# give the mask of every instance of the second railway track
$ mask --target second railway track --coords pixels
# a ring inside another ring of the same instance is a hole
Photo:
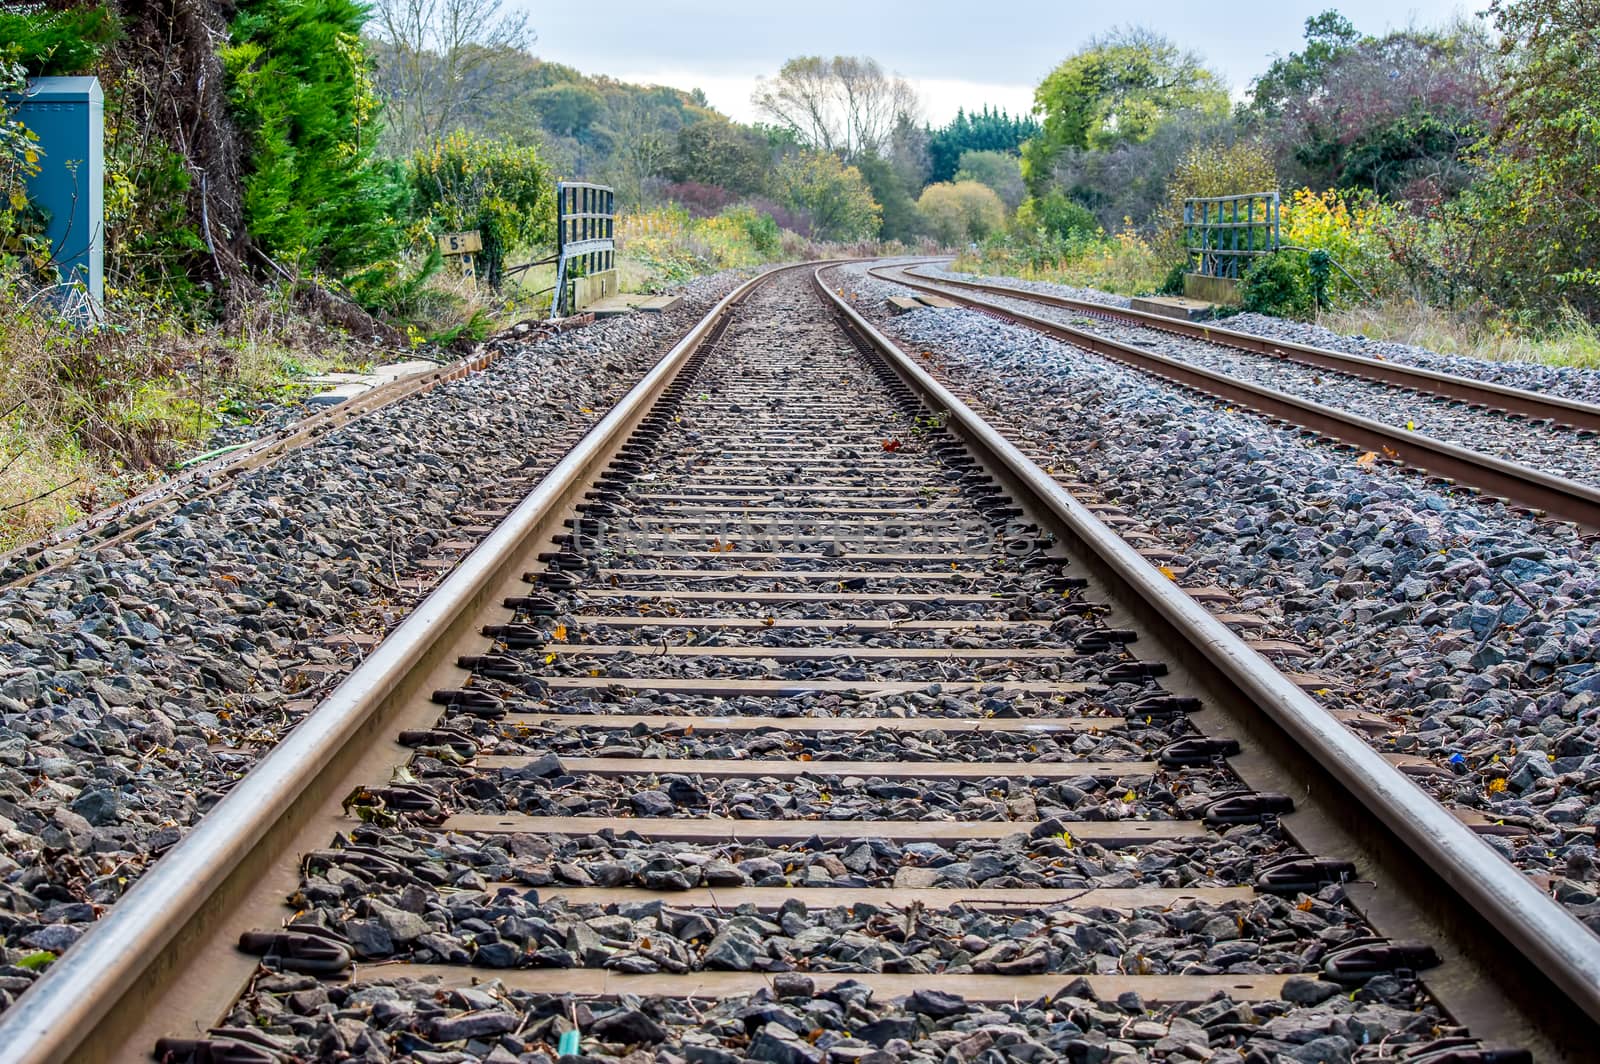
[[[454,1059],[682,1059],[699,1061],[1192,1059],[1299,1051],[1460,1064],[1525,1059],[1484,1043],[1583,1060],[1600,1014],[1600,961],[1594,937],[1443,808],[1313,702],[800,268],[754,280],[717,309],[623,400],[400,628],[0,1020],[0,1061],[142,1059],[159,1045],[170,1060],[239,1062],[460,1052]]]
[[[1029,328],[1201,393],[1212,395],[1438,476],[1594,530],[1600,530],[1600,407],[1581,401],[1274,340],[1211,325],[993,284],[914,273],[900,263],[870,270],[879,279],[938,296]],[[1429,415],[1441,420],[1466,418],[1431,435]],[[1354,397],[1337,393],[1341,380]],[[1501,442],[1490,439],[1497,430],[1507,435]]]

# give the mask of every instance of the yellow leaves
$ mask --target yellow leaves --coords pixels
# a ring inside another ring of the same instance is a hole
[[[566,625],[563,623],[557,625],[551,634],[553,639],[559,642],[565,642],[569,633]]]
[[[1414,420],[1407,419],[1405,426],[1408,431],[1416,431],[1416,424]]]
[[[1296,909],[1303,912],[1309,912],[1313,907],[1313,900],[1308,897],[1296,904]]]
[[[1508,786],[1507,780],[1502,777],[1496,777],[1488,782],[1486,788],[1489,793],[1496,794],[1501,793],[1507,790]]]
[[[1177,578],[1177,574],[1169,567],[1165,565],[1159,565],[1158,570],[1163,576],[1172,581],[1176,582]]]
[[[13,210],[20,211],[25,210],[27,206],[27,199],[21,191],[17,190],[12,190],[9,197],[10,206]]]
[[[23,154],[25,163],[31,166],[37,164],[40,157],[37,150],[28,147]]]
[[[1136,801],[1137,797],[1134,791],[1130,789],[1122,796],[1122,801],[1126,803],[1132,803]]]
[[[554,663],[557,657],[555,653],[551,652],[546,654],[544,658],[544,664],[548,665]]]
[[[762,618],[762,627],[769,628],[773,627],[776,623],[776,618],[770,615]]]
[[[1356,465],[1364,467],[1369,467],[1375,464],[1377,457],[1376,452],[1370,451],[1364,453],[1356,459]]]
[[[1060,833],[1059,837],[1068,849],[1072,849],[1074,846],[1074,841],[1069,831],[1064,830]]]
[[[724,543],[719,539],[714,539],[710,549],[710,553],[731,553],[736,549],[736,545],[732,542]]]

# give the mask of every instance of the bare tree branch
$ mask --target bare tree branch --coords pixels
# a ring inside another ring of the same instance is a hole
[[[385,100],[390,142],[404,155],[427,146],[454,129],[473,106],[503,89],[512,75],[511,66],[500,61],[509,53],[524,51],[537,40],[525,13],[505,9],[504,0],[375,0],[369,29],[379,45],[379,89]]]
[[[787,60],[775,78],[761,80],[751,100],[759,111],[793,134],[802,143],[818,151],[836,152],[849,162],[867,155],[882,155],[887,149],[899,114],[914,116],[920,107],[914,92],[902,78],[886,74],[879,62],[869,57],[836,56],[830,59],[818,56],[802,56]]]

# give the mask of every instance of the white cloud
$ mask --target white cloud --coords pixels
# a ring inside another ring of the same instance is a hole
[[[1027,113],[1033,104],[1033,87],[1028,84],[994,84],[952,79],[908,78],[922,102],[923,118],[936,127],[944,124],[954,117],[958,109],[979,110],[986,104],[993,108],[1003,108],[1014,115]],[[680,69],[657,69],[616,74],[618,80],[642,84],[658,84],[686,90],[702,89],[712,107],[741,122],[755,122],[759,117],[750,101],[758,80],[754,75],[715,75]]]

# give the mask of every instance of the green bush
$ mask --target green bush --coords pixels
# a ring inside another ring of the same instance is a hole
[[[491,140],[458,130],[412,158],[409,173],[417,216],[426,221],[431,232],[479,230],[484,246],[479,259],[479,276],[498,289],[503,278],[506,257],[513,249],[536,247],[554,242],[554,195],[551,174],[534,147],[515,144],[509,140]]]
[[[1311,295],[1303,263],[1295,261],[1299,256],[1292,253],[1280,253],[1260,257],[1247,269],[1242,278],[1241,288],[1242,306],[1249,311],[1283,317],[1303,316],[1310,308]]]
[[[396,258],[404,242],[400,218],[407,194],[396,168],[375,157],[379,104],[361,34],[368,8],[351,0],[245,0],[232,26],[232,42],[222,50],[234,113],[249,142],[249,167],[245,179],[245,220],[254,238],[274,256],[302,269],[344,275]]]
[[[771,257],[778,254],[781,244],[781,231],[775,220],[769,215],[745,206],[737,206],[722,213],[736,220],[749,238],[756,252],[763,257]]]
[[[1092,212],[1059,190],[1052,190],[1041,197],[1032,197],[1024,201],[1019,208],[1016,220],[1017,228],[1027,231],[1042,231],[1048,236],[1068,239],[1079,236],[1089,236],[1097,232],[1099,226]]]
[[[0,58],[19,62],[31,76],[75,75],[88,71],[107,47],[118,39],[120,31],[115,17],[107,7],[97,4],[62,10],[0,10]]]

